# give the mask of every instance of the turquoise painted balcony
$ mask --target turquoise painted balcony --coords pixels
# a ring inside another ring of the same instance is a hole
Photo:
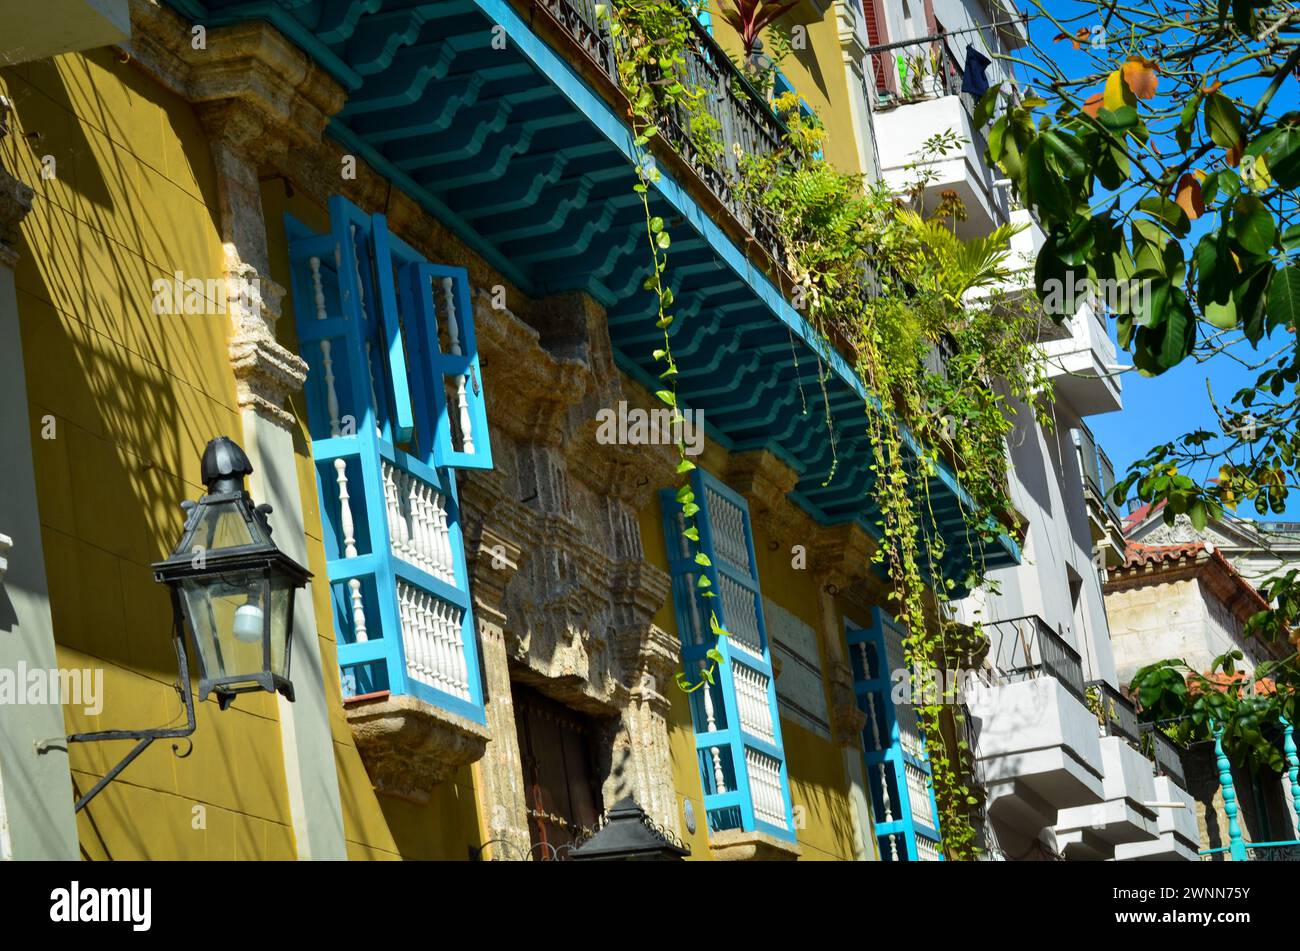
[[[641,286],[650,271],[643,213],[634,186],[636,153],[614,67],[612,42],[589,0],[166,0],[182,14],[213,29],[257,19],[272,24],[346,88],[348,99],[326,132],[405,191],[528,296],[583,290],[606,308],[615,358],[628,375],[658,390],[656,298]],[[823,524],[856,522],[878,535],[871,497],[871,452],[863,412],[866,392],[849,365],[788,302],[779,288],[781,254],[769,228],[732,191],[731,147],[715,167],[688,147],[677,119],[667,115],[655,158],[663,176],[651,199],[672,237],[669,271],[677,318],[671,331],[682,405],[702,411],[710,438],[732,451],[768,449],[799,474],[791,499]],[[773,149],[784,133],[780,122],[703,29],[697,30],[688,60],[691,77],[711,90],[707,99],[728,143],[752,154]],[[930,478],[931,505],[948,544],[944,574],[958,578],[972,556],[992,568],[1015,563],[1019,550],[1010,537],[972,554],[961,510],[970,503],[946,469]]]

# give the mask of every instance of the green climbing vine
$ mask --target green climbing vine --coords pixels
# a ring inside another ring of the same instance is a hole
[[[823,158],[827,130],[790,93],[771,102],[787,131],[778,150],[754,156],[721,139],[721,128],[691,78],[686,51],[695,38],[686,7],[660,0],[618,0],[597,10],[608,19],[637,154],[637,191],[644,210],[651,269],[644,288],[655,294],[662,343],[653,351],[664,387],[655,395],[681,419],[672,350],[673,294],[667,277],[671,242],[666,224],[652,212],[652,187],[660,180],[651,145],[671,121],[677,140],[718,170],[730,169],[728,185],[779,238],[791,298],[820,335],[847,356],[866,391],[865,424],[873,451],[868,466],[879,541],[874,557],[886,576],[894,615],[909,633],[903,645],[909,670],[924,678],[969,648],[970,634],[953,625],[947,599],[986,583],[978,554],[985,544],[1018,526],[1007,492],[1006,445],[1014,430],[1009,400],[1032,407],[1039,424],[1048,425],[1049,386],[1036,353],[1039,323],[1032,295],[1017,288],[1008,246],[1017,229],[1005,225],[974,241],[956,237],[956,224],[966,216],[959,199],[951,194],[927,214],[920,209],[924,177],[903,197],[838,170]],[[956,696],[926,696],[915,708],[926,735],[946,854],[955,859],[973,858],[978,850],[970,811],[977,801],[964,780],[968,751]],[[929,488],[942,465],[951,470],[964,492],[963,521],[970,558],[953,558],[930,499]],[[702,568],[710,564],[698,545],[697,506],[689,479],[677,490],[685,536]],[[723,657],[714,649],[698,679],[679,671],[678,683],[687,692],[713,682]],[[820,353],[818,373],[833,448],[835,431],[824,389],[831,370]],[[929,141],[925,148],[940,156],[965,144],[948,134]],[[743,66],[757,88],[772,89],[771,76],[758,75],[751,56]],[[680,440],[678,474],[687,475],[694,468]],[[703,571],[696,582],[702,597],[714,595]],[[727,636],[713,613],[710,626],[717,637]],[[837,453],[826,481],[835,480],[840,464]],[[952,564],[974,564],[954,578]],[[955,756],[940,738],[950,733]]]

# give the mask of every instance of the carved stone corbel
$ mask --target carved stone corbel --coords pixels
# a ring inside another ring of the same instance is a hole
[[[427,802],[434,786],[452,777],[458,769],[482,758],[489,739],[489,731],[483,726],[443,710],[435,710],[428,704],[411,696],[393,696],[385,694],[352,698],[345,701],[345,713],[359,752],[377,792],[421,804]]]

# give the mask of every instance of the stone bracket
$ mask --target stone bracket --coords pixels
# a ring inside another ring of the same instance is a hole
[[[792,861],[801,857],[802,853],[798,845],[761,832],[745,832],[738,830],[719,831],[709,835],[709,848],[715,860],[724,861]]]
[[[467,719],[447,712],[414,697],[381,693],[345,699],[345,713],[359,752],[377,792],[421,804],[427,802],[434,786],[449,779],[461,768],[482,758],[490,736],[486,728]]]

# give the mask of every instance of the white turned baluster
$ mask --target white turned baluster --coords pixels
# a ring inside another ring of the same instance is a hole
[[[426,683],[437,686],[438,676],[437,661],[434,660],[433,635],[429,625],[429,610],[428,599],[423,592],[412,589],[412,601],[411,610],[416,619],[417,643],[416,649],[420,656],[420,668]]]
[[[336,458],[334,465],[336,472],[340,503],[341,525],[344,541],[344,558],[357,558],[354,518],[351,510],[345,460]],[[368,639],[361,587],[359,579],[353,578],[348,581],[356,642],[366,642]]]
[[[443,688],[454,695],[458,693],[455,674],[455,663],[449,634],[448,605],[440,600],[432,599],[432,606],[437,627],[439,650],[439,664]]]
[[[323,338],[320,342],[326,388],[327,409],[331,436],[336,438],[340,432],[340,413],[331,353],[333,344],[328,340]],[[314,301],[317,321],[322,321],[328,319],[320,269],[320,257],[313,256],[309,260],[312,280]]]
[[[439,663],[444,687],[448,692],[457,693],[454,671],[454,664],[448,630],[447,605],[439,600],[433,600],[433,607],[437,630],[439,650]]]
[[[385,506],[389,531],[390,545],[394,553],[400,555],[405,547],[405,535],[394,469],[386,461],[381,464],[385,501]]]
[[[714,770],[715,788],[716,793],[725,793],[727,790],[720,752],[718,746],[712,746],[710,752]],[[710,684],[706,683],[700,688],[703,692],[703,702],[706,719],[707,731],[711,733],[716,731],[717,727]],[[701,664],[701,670],[705,669]]]
[[[408,487],[407,496],[410,508],[412,527],[412,536],[414,540],[412,553],[415,562],[422,568],[427,567],[428,533],[428,526],[422,498],[422,482],[413,476],[407,475]]]
[[[416,620],[413,612],[409,589],[403,584],[399,582],[397,586],[397,592],[404,650],[408,675],[418,677],[419,669],[418,657],[416,648],[417,636]]]
[[[439,492],[438,497],[438,512],[440,548],[445,577],[449,582],[454,583],[455,579],[455,563],[453,553],[449,519],[446,507],[446,496]]]
[[[448,605],[448,631],[455,667],[457,692],[464,697],[468,698],[468,670],[463,643],[463,615],[453,605]]]
[[[442,278],[442,284],[444,295],[450,349],[455,356],[462,356],[460,340],[459,323],[460,317],[457,312],[452,278]],[[462,452],[471,453],[475,451],[474,447],[465,376],[459,374],[456,379],[457,404],[462,440]]]
[[[433,500],[433,488],[421,480],[419,487],[419,498],[422,516],[425,528],[425,547],[423,552],[424,564],[429,573],[438,576],[437,535],[435,506]]]
[[[437,573],[444,580],[454,584],[454,574],[452,570],[446,513],[442,494],[435,489],[431,489],[430,497],[435,561],[437,565]]]

